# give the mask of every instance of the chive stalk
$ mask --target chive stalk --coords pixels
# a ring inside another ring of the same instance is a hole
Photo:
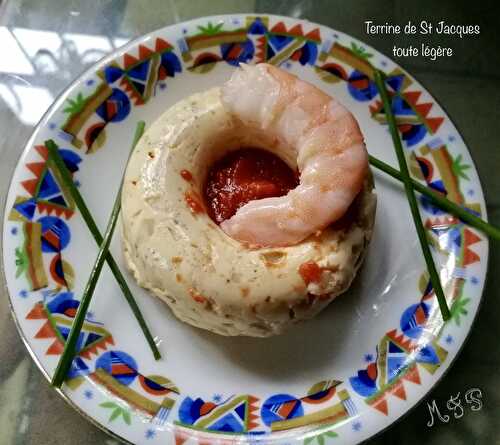
[[[426,232],[423,225],[407,164],[395,118],[392,112],[391,104],[388,93],[385,86],[385,75],[381,72],[377,70],[375,73],[375,81],[381,97],[384,108],[387,121],[396,153],[400,170],[400,175],[403,182],[414,223],[423,254],[429,273],[431,282],[438,301],[439,307],[444,321],[449,320],[450,314],[445,295],[441,285],[440,278],[437,271],[428,242]]]
[[[464,222],[477,229],[494,239],[500,242],[500,229],[494,226],[480,218],[466,209],[449,200],[442,195],[429,188],[415,180],[411,179],[413,189],[430,199],[434,205],[458,217]],[[402,182],[402,177],[400,172],[386,163],[378,159],[373,156],[369,155],[369,161],[371,165],[398,180]]]
[[[52,380],[52,386],[60,387],[66,376],[76,352],[76,345],[100,274],[106,260],[135,316],[144,334],[156,360],[161,358],[159,351],[136,302],[116,262],[109,251],[109,247],[121,207],[121,183],[119,188],[104,237],[100,233],[94,220],[79,191],[73,182],[72,177],[59,153],[57,145],[51,139],[45,142],[49,156],[58,170],[62,179],[69,190],[88,227],[100,249],[83,294],[61,357]],[[137,126],[132,145],[133,150],[144,131],[145,124],[142,120]]]

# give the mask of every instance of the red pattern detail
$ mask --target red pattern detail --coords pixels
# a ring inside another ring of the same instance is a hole
[[[109,120],[110,120],[117,114],[118,110],[118,108],[116,102],[108,100],[107,102],[106,100],[106,108],[108,119]]]
[[[294,408],[297,404],[297,401],[293,400],[292,401],[286,402],[279,408],[277,413],[283,418],[286,419],[290,414]]]
[[[41,178],[40,177],[45,168],[46,164],[45,162],[36,162],[34,163],[27,163],[26,166],[37,178]]]
[[[259,426],[259,424],[257,422],[249,421],[247,425],[247,429],[249,430],[253,430],[255,428]]]
[[[320,31],[319,28],[315,28],[306,34],[305,37],[308,39],[317,41],[321,41]]]
[[[386,399],[382,397],[382,398],[378,400],[374,403],[372,405],[373,407],[382,413],[387,416],[388,414],[388,405]]]
[[[276,24],[271,28],[270,32],[275,33],[285,33],[287,32],[286,27],[282,21]]]
[[[404,133],[410,130],[411,130],[412,125],[410,124],[400,124],[402,125],[398,125],[398,130],[402,133]]]
[[[111,367],[111,371],[112,375],[119,374],[136,374],[136,371],[127,365],[123,363],[113,363]]]
[[[466,266],[473,263],[480,261],[480,257],[474,252],[468,248],[464,248],[464,257],[463,266]]]
[[[160,38],[157,38],[156,40],[155,47],[155,51],[158,52],[163,52],[172,49],[173,47],[170,43]]]
[[[56,333],[55,333],[53,328],[49,321],[46,321],[36,334],[34,338],[41,339],[52,338],[56,337]]]
[[[361,90],[365,89],[369,87],[370,80],[368,79],[359,79],[350,82],[352,86],[356,88],[357,89]]]
[[[375,114],[381,111],[382,109],[382,102],[378,100],[377,99],[374,103],[369,105],[369,109],[371,113],[371,114]]]
[[[46,355],[61,355],[64,349],[64,344],[58,339],[56,339],[52,344],[46,351]]]
[[[297,36],[303,36],[303,30],[301,24],[297,24],[291,28],[288,32],[290,34]]]
[[[122,86],[126,92],[130,95],[131,99],[135,101],[134,104],[136,105],[140,105],[144,104],[144,102],[142,98],[139,94],[132,86],[128,80],[124,77],[120,82],[120,86]]]
[[[123,62],[125,70],[126,69],[134,65],[139,62],[139,60],[133,56],[127,53],[125,53],[123,57]]]
[[[257,47],[256,56],[257,62],[264,62],[266,59],[266,36],[262,36],[257,39]]]
[[[68,286],[64,276],[64,273],[62,277],[58,276],[56,269],[58,265],[58,262],[62,262],[62,257],[60,253],[59,253],[55,255],[50,264],[50,270],[51,276],[54,280],[57,283],[62,286],[68,287],[66,286]]]
[[[235,44],[227,55],[227,59],[230,60],[234,60],[238,58],[242,51],[242,48]]]
[[[175,445],[183,445],[189,438],[189,436],[183,432],[177,431],[176,430],[174,434],[175,438]]]
[[[463,265],[466,266],[473,263],[480,261],[480,257],[473,251],[467,247],[480,241],[481,241],[481,238],[468,228],[466,227],[463,232],[464,242],[464,260]]]
[[[35,194],[39,179],[40,178],[36,178],[27,180],[21,182],[21,184],[28,192],[32,196],[36,195]]]
[[[48,159],[48,149],[43,145],[36,145],[35,148],[38,153],[46,160]]]
[[[43,238],[52,246],[57,250],[60,250],[60,238],[50,229],[43,233]]]
[[[71,217],[74,213],[74,211],[70,209],[66,209],[59,206],[58,205],[49,203],[45,201],[37,201],[37,207],[39,212],[42,213],[47,213],[47,215],[51,215],[53,211],[54,212],[55,212],[57,216],[64,214],[66,218],[67,219],[72,218]]]
[[[217,405],[216,405],[212,402],[205,402],[200,408],[200,415],[203,416],[211,412]]]
[[[36,303],[34,307],[31,310],[26,316],[26,319],[30,320],[43,319],[47,319],[47,314],[46,316],[45,310],[42,304],[43,303]]]
[[[107,350],[107,345],[109,344],[114,345],[114,341],[112,337],[113,336],[110,336],[103,339],[103,340],[96,344],[81,351],[80,351],[78,355],[89,360],[91,359],[92,355],[97,355],[98,353],[98,349]]]
[[[256,404],[259,400],[257,397],[250,395],[248,395],[248,402],[252,405]],[[257,409],[254,407],[252,407],[252,409]]]
[[[164,66],[160,65],[160,66],[158,70],[158,80],[164,80],[166,78],[168,74]]]
[[[421,116],[426,117],[428,114],[433,105],[432,103],[425,103],[416,105],[415,106],[416,111],[421,115]]]
[[[406,380],[414,383],[419,385],[422,383],[421,382],[417,366],[415,365],[402,377]]]
[[[367,366],[367,373],[370,379],[375,380],[377,376],[377,367],[375,363],[373,362]]]
[[[418,325],[422,325],[426,320],[426,317],[425,312],[422,306],[419,306],[415,312],[415,319]]]
[[[415,106],[417,103],[422,93],[418,91],[414,91],[410,92],[407,92],[403,95],[407,102]]]
[[[150,57],[155,53],[144,45],[139,45],[139,59],[142,60],[146,59]]]
[[[393,388],[391,392],[392,392],[393,395],[401,399],[402,400],[406,400],[406,393],[402,382],[400,380]]]
[[[433,118],[430,118],[426,119],[426,122],[429,127],[430,127],[431,131],[433,134],[436,133],[444,120],[444,118],[442,117],[437,117]]]
[[[481,238],[468,228],[464,228],[464,245],[467,246],[474,244],[482,240],[481,239]]]
[[[397,335],[397,330],[395,329],[391,331],[390,331],[386,334],[388,338],[392,340],[400,346],[404,348],[409,351],[411,351],[416,347],[412,344],[411,339],[405,338],[404,334]]]

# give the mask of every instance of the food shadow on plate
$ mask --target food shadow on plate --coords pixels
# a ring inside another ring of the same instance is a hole
[[[312,372],[320,374],[323,369],[327,374],[331,369],[331,365],[339,360],[353,342],[363,342],[362,338],[352,338],[362,335],[362,326],[377,316],[378,308],[368,298],[383,304],[378,295],[371,295],[366,289],[373,281],[375,271],[366,269],[364,264],[349,290],[341,295],[313,319],[300,322],[281,335],[264,338],[238,336],[234,337],[226,337],[192,327],[191,332],[201,342],[208,342],[222,351],[225,359],[248,372],[258,374],[269,379],[283,379],[285,370],[287,378],[298,377],[302,374]],[[350,338],[349,345],[345,342],[347,332]],[[386,285],[377,283],[377,288],[383,289]],[[366,255],[372,251],[372,245]],[[382,276],[387,276],[384,270]],[[378,266],[384,268],[383,263]],[[382,295],[384,299],[390,297]]]

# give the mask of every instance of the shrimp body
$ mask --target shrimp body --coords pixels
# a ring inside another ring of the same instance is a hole
[[[261,64],[251,66],[242,64],[222,88],[221,99],[226,108],[246,125],[258,128],[271,134],[280,140],[289,150],[293,150],[300,176],[300,185],[283,196],[251,201],[244,205],[230,218],[220,224],[226,234],[239,241],[252,246],[263,247],[287,246],[296,244],[342,217],[361,189],[368,170],[368,156],[360,129],[353,115],[340,103],[317,88],[271,65]]]

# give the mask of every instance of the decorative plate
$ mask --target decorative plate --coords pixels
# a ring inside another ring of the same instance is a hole
[[[421,199],[421,211],[453,315],[449,322],[443,323],[427,275],[402,185],[375,171],[378,200],[376,228],[366,261],[352,288],[315,319],[298,326],[285,335],[269,339],[227,338],[200,331],[176,320],[164,304],[138,287],[127,273],[128,281],[155,335],[161,339],[162,360],[156,363],[109,269],[102,273],[79,343],[79,353],[61,394],[95,424],[127,442],[154,444],[319,444],[357,443],[386,428],[423,398],[454,360],[470,329],[481,298],[487,266],[488,242],[484,236]],[[370,153],[396,166],[393,148],[373,78],[374,67],[384,71],[413,177],[484,217],[485,205],[479,179],[464,141],[445,112],[415,79],[380,53],[349,36],[325,26],[285,17],[237,15],[208,17],[164,28],[131,42],[97,64],[72,84],[48,111],[28,143],[14,173],[7,199],[3,232],[4,269],[14,316],[29,352],[48,379],[53,373],[98,249],[71,198],[48,159],[44,141],[53,138],[100,227],[104,230],[123,171],[136,123],[141,119],[150,124],[175,101],[224,82],[239,63],[269,62],[294,73],[340,99],[357,116]],[[124,269],[118,233],[111,250]]]

